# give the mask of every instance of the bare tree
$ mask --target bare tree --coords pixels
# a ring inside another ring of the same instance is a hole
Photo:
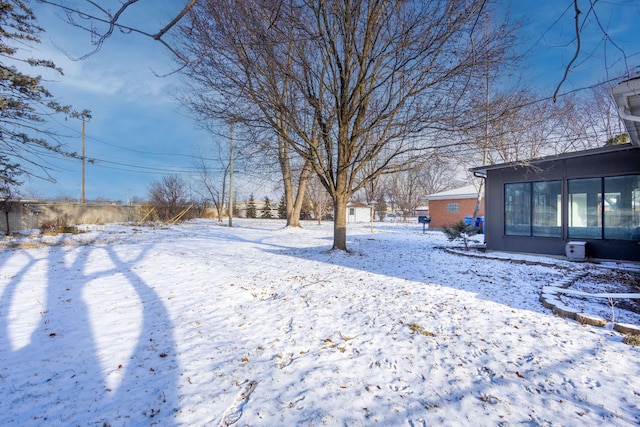
[[[197,193],[212,203],[218,218],[218,222],[222,222],[223,218],[226,196],[227,181],[230,173],[229,154],[222,148],[221,144],[214,144],[218,154],[215,160],[207,158],[202,154],[197,161],[196,166],[198,173],[198,180],[199,184],[196,190]],[[214,161],[220,166],[217,168],[213,167],[210,163]]]
[[[590,7],[580,8],[580,0],[573,0],[573,22],[574,32],[570,41],[566,45],[562,43],[563,49],[571,44],[575,46],[574,54],[565,66],[564,74],[557,85],[553,95],[553,103],[557,101],[562,86],[570,74],[582,64],[579,58],[581,54],[590,57],[602,57],[604,64],[604,69],[608,78],[614,63],[628,77],[632,72],[628,61],[633,55],[628,54],[613,37],[617,32],[606,28],[605,25],[614,25],[605,7],[620,7],[619,3],[607,4],[610,2],[600,2],[591,0],[587,3]],[[582,35],[590,28],[588,27],[596,27],[596,32],[600,33],[600,37],[596,37],[589,40]],[[601,53],[595,54],[598,49],[602,49]],[[601,19],[602,15],[606,16],[606,20]],[[597,40],[595,46],[592,40]],[[560,20],[561,16],[556,22]]]
[[[482,164],[494,164],[527,160],[540,155],[549,150],[549,137],[556,130],[557,114],[559,107],[551,103],[538,103],[532,104],[533,94],[521,89],[511,89],[512,90],[493,91],[485,97],[479,97],[471,101],[471,106],[474,110],[474,114],[478,119],[475,125],[464,128],[463,136],[465,140],[458,152],[458,158],[467,166]]]
[[[616,111],[615,104],[602,87],[578,94],[572,94],[560,97],[555,104],[550,98],[544,99],[538,94],[524,90],[499,91],[493,92],[486,103],[477,100],[472,104],[478,115],[487,117],[486,124],[480,119],[477,126],[466,127],[464,135],[465,140],[458,151],[458,160],[469,167],[484,164],[494,164],[510,162],[526,162],[531,159],[543,156],[598,147],[603,145],[610,139],[624,132]]]
[[[306,195],[315,219],[317,218],[318,224],[331,212],[331,199],[326,189],[317,177],[311,179],[308,185]]]
[[[450,189],[455,188],[458,184],[457,176],[459,172],[457,168],[458,162],[441,155],[433,155],[422,164],[419,170],[420,174],[420,184],[425,196]]]
[[[380,168],[379,159],[373,159],[362,168],[362,174],[365,176],[369,176],[373,174],[375,177],[368,180],[367,182],[360,191],[364,193],[365,200],[368,205],[377,202],[384,193],[388,182],[388,175],[375,175],[375,171]]]
[[[292,136],[291,130],[282,119],[278,110],[266,119],[256,97],[271,95],[273,104],[284,105],[291,100],[290,83],[272,70],[263,67],[262,72],[269,73],[269,95],[263,90],[247,88],[242,74],[228,62],[230,59],[219,46],[220,41],[209,33],[207,26],[209,23],[206,18],[198,18],[202,12],[197,14],[192,14],[193,24],[183,28],[183,39],[186,55],[196,55],[200,59],[189,64],[183,71],[190,77],[191,84],[188,93],[180,98],[183,104],[203,120],[208,121],[215,119],[226,122],[232,122],[244,128],[249,138],[244,150],[246,159],[253,159],[253,171],[266,168],[271,172],[272,159],[276,159],[284,188],[287,226],[299,227],[301,211],[307,184],[313,173],[311,162],[299,156],[290,143]],[[226,40],[226,49],[241,57],[242,52],[235,52],[239,48],[233,40]],[[194,31],[196,22],[200,23],[201,32]],[[237,92],[240,87],[244,88],[246,93]],[[249,58],[243,58],[249,63],[254,60]],[[289,47],[293,42],[289,40]]]
[[[456,177],[459,172],[456,167],[456,163],[447,161],[445,157],[438,155],[434,155],[410,169],[393,174],[390,178],[390,183],[387,191],[390,199],[393,201],[394,207],[400,209],[403,213],[403,219],[407,220],[408,216],[414,213],[416,208],[423,204],[427,195],[453,188],[458,184]]]
[[[240,3],[229,0],[200,0],[190,13],[191,21],[183,33],[185,50],[184,56],[202,58],[193,69],[206,76],[219,104],[240,117],[245,116],[246,103],[237,103],[240,98],[256,106],[263,122],[275,130],[313,169],[331,196],[334,206],[334,248],[346,250],[346,204],[352,194],[380,175],[411,168],[431,146],[439,144],[433,131],[448,131],[465,112],[461,101],[478,65],[477,57],[495,64],[502,59],[504,35],[510,30],[500,25],[480,42],[473,41],[478,21],[490,13],[487,0],[464,0],[453,2],[401,2],[386,0],[357,0],[346,2],[288,0]],[[375,159],[379,166],[367,174],[362,173],[364,167]]]
[[[393,193],[393,197],[398,208],[403,212],[403,220],[407,220],[408,216],[414,213],[417,207],[423,202],[426,194],[423,183],[423,176],[421,172],[423,165],[417,165],[412,168],[396,173],[391,177],[390,192]]]
[[[558,116],[561,122],[557,124],[561,132],[557,139],[556,151],[561,153],[599,147],[605,145],[608,140],[626,131],[620,120],[616,106],[612,98],[603,87],[597,87],[583,93],[564,96],[558,102],[560,112]]]
[[[149,187],[149,203],[154,207],[158,217],[161,220],[168,220],[174,218],[183,210],[187,208],[188,202],[188,187],[182,178],[178,175],[173,174],[164,176],[161,180],[152,182]]]

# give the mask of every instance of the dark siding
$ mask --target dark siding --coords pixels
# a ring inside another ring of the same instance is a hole
[[[640,174],[640,147],[629,147],[621,150],[552,160],[532,162],[531,166],[509,166],[488,169],[485,196],[485,207],[486,243],[488,249],[496,250],[535,253],[555,255],[564,255],[567,238],[567,179]],[[560,179],[563,183],[563,238],[552,238],[509,236],[504,236],[504,184],[509,183],[553,180]],[[640,242],[615,240],[594,240],[578,239],[587,242],[587,255],[594,258],[640,261]]]

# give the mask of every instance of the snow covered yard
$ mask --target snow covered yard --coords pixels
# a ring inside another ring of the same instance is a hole
[[[420,224],[377,224],[372,234],[368,224],[350,225],[348,242],[353,254],[331,252],[332,224],[306,224],[303,230],[282,229],[282,221],[237,220],[232,229],[207,220],[161,228],[113,225],[89,227],[87,233],[5,241],[0,253],[0,425],[130,426],[289,425],[383,425],[406,426],[441,425],[600,425],[633,426],[640,424],[640,348],[622,344],[622,336],[609,328],[596,328],[555,316],[539,302],[541,288],[580,270],[607,274],[595,265],[535,257],[554,266],[533,265],[455,255],[441,249],[449,244],[439,232],[422,233]],[[634,321],[634,313],[625,313],[627,321]]]

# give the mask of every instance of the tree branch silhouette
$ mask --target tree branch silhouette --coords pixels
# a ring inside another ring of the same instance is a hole
[[[93,0],[86,0],[87,3],[95,8],[97,12],[90,12],[65,5],[62,1],[48,0],[36,0],[40,3],[46,4],[55,7],[64,11],[69,24],[87,31],[97,39],[91,43],[96,47],[91,51],[74,60],[81,60],[85,59],[100,51],[103,45],[112,35],[116,28],[125,33],[137,33],[153,39],[159,42],[175,56],[186,64],[190,61],[183,56],[170,45],[163,37],[191,10],[198,0],[190,0],[178,14],[165,26],[155,33],[153,33],[134,27],[125,25],[120,22],[121,17],[132,5],[136,4],[140,0],[129,0],[121,4],[120,8],[114,14]],[[96,22],[102,23],[107,25],[106,31],[100,32],[92,25]],[[76,17],[89,21],[88,25],[79,22]]]

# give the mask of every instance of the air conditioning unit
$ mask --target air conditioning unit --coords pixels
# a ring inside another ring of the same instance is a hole
[[[570,241],[566,243],[566,254],[567,258],[575,260],[584,260],[586,257],[586,248],[587,242],[574,241]]]

